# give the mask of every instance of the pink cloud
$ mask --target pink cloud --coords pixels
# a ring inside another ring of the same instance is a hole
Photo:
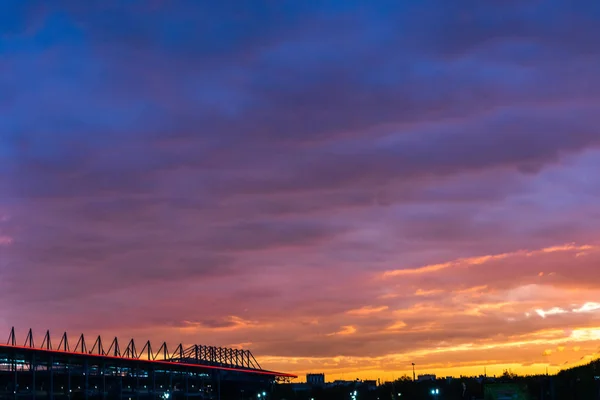
[[[0,106],[7,116],[0,128],[0,204],[0,288],[4,304],[15,305],[1,310],[1,322],[27,329],[96,333],[171,342],[250,345],[265,367],[299,372],[323,370],[335,377],[347,372],[363,376],[399,376],[415,361],[422,369],[451,374],[477,370],[481,364],[533,371],[594,354],[600,325],[598,264],[600,139],[598,123],[600,53],[595,39],[599,34],[595,14],[568,5],[482,2],[475,7],[452,6],[437,0],[405,8],[400,2],[390,9],[300,3],[263,9],[239,7],[232,19],[227,2],[207,10],[200,4],[117,7],[110,0],[98,7],[75,1],[42,9],[15,5],[6,24],[7,53],[0,63]]]

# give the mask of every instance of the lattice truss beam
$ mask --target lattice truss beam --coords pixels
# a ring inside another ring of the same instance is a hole
[[[200,345],[185,347],[180,343],[173,352],[169,351],[165,341],[155,352],[149,340],[147,341],[139,351],[134,339],[130,340],[125,348],[120,345],[117,336],[112,340],[107,348],[99,335],[90,347],[82,333],[74,347],[70,346],[67,333],[63,333],[58,346],[53,347],[49,329],[44,336],[41,346],[36,347],[32,330],[30,328],[23,346],[17,341],[14,326],[10,332],[7,345],[17,347],[68,352],[73,353],[98,355],[131,359],[186,363],[205,365],[258,370],[262,369],[250,351],[237,349]]]

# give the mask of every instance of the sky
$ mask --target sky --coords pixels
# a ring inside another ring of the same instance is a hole
[[[512,372],[554,372],[597,356],[600,349],[600,178],[600,3],[594,0],[340,1],[52,1],[5,0],[0,6],[0,332],[14,326],[23,337],[31,326],[40,338],[46,331],[159,341],[250,348],[264,368],[292,373],[325,372],[328,379],[380,378],[386,380],[410,374],[413,361],[418,373],[449,375]]]

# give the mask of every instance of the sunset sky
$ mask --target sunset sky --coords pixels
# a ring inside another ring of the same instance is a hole
[[[555,371],[600,355],[600,62],[600,1],[584,0],[267,1],[42,1],[4,0],[0,6],[0,341],[13,325],[24,339],[27,330],[80,333],[160,342],[233,346],[251,349],[264,368],[293,373],[325,372],[328,379],[395,378],[410,373],[413,361],[419,373],[446,375],[500,373],[507,367],[518,373]]]

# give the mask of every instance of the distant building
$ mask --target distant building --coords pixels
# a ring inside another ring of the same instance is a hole
[[[301,392],[307,392],[311,390],[312,386],[311,386],[306,383],[291,383],[290,385],[294,393]]]
[[[336,380],[329,384],[329,386],[356,386],[356,385],[359,380],[358,379],[354,381],[340,380]]]
[[[306,380],[307,384],[314,385],[324,385],[325,383],[325,374],[323,373],[310,373],[306,375]]]
[[[315,387],[319,387],[323,389],[344,388],[351,390],[368,390],[370,391],[377,390],[378,384],[378,380],[362,380],[358,379],[350,381],[346,380],[338,380],[328,383],[325,382],[325,375],[322,373],[310,373],[306,375],[306,383],[292,383],[288,385],[294,393],[311,392]]]
[[[434,374],[424,374],[422,375],[418,375],[417,380],[418,382],[429,381],[435,381],[436,379],[436,375]]]
[[[377,380],[363,380],[361,384],[361,386],[363,386],[367,388],[369,390],[376,390],[378,385],[378,384]]]

